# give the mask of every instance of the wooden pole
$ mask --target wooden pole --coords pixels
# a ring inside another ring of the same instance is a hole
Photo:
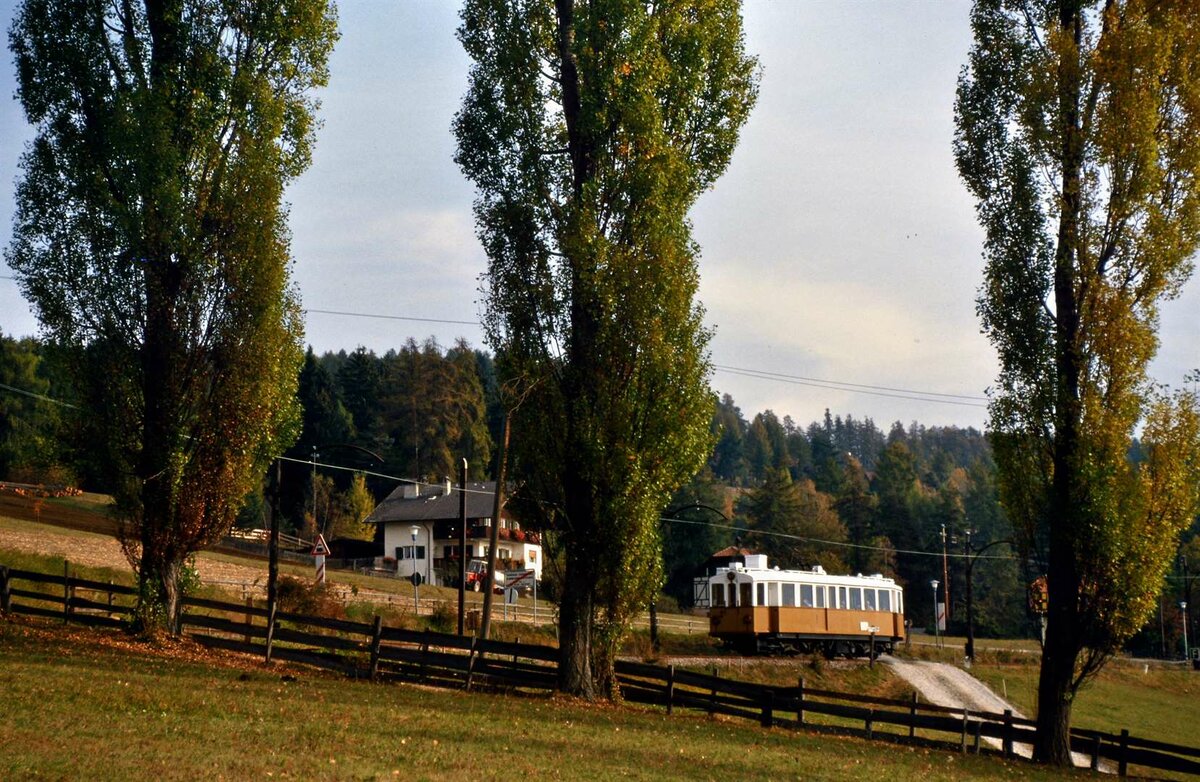
[[[914,691],[911,697],[909,731],[909,738],[913,738],[915,734],[915,719],[917,714],[919,698],[919,694]]]
[[[376,614],[374,618],[373,632],[370,650],[370,661],[369,676],[372,681],[376,680],[378,672],[378,665],[380,653],[382,630],[382,620],[380,615]]]
[[[69,623],[70,609],[70,582],[69,561],[64,560],[63,598],[63,618],[64,624]]]
[[[9,568],[0,564],[0,611],[6,614],[11,611],[11,590],[9,572]]]
[[[1128,729],[1122,729],[1120,735],[1120,739],[1118,757],[1118,775],[1126,778],[1128,769],[1127,756],[1129,733]]]
[[[464,636],[466,576],[467,558],[466,554],[467,538],[467,523],[466,500],[468,465],[467,459],[461,459],[460,472],[459,521],[460,519],[459,542],[458,606],[458,623],[457,630],[459,636]]]
[[[512,413],[508,411],[505,416],[503,430],[498,457],[497,479],[494,497],[492,523],[490,530],[486,588],[484,596],[483,614],[479,636],[486,640],[489,636],[494,586],[499,523],[503,508],[503,494],[506,477],[506,466]]]
[[[666,705],[668,715],[673,714],[673,706],[675,682],[675,665],[669,665],[667,672],[667,679],[665,691],[666,695]]]
[[[799,725],[804,725],[805,721],[805,691],[805,681],[803,677],[798,678],[797,709],[797,720]]]
[[[1004,714],[1003,745],[1003,753],[1006,758],[1012,757],[1013,753],[1013,713],[1011,709],[1005,709]]]

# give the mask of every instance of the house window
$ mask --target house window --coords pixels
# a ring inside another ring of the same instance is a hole
[[[529,562],[533,563],[538,561],[538,553],[536,549],[530,549],[527,554]]]
[[[498,551],[498,557],[501,559],[511,559],[511,549],[499,548]]]
[[[426,547],[423,545],[419,546],[401,546],[396,548],[396,560],[420,559],[424,559]]]
[[[795,584],[785,583],[782,588],[782,606],[793,607],[796,605]]]

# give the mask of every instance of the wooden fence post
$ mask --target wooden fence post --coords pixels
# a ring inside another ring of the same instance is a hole
[[[250,610],[253,606],[253,600],[249,595],[245,595],[244,598],[245,602],[245,606],[247,610],[245,616],[245,624],[247,629],[244,637],[244,641],[246,644],[250,644],[252,640],[250,632],[250,629],[252,625],[252,614]]]
[[[268,609],[267,626],[265,644],[265,663],[270,664],[272,660],[273,642],[276,623],[276,602],[270,599]]]
[[[873,738],[873,719],[874,709],[869,707],[865,721],[865,726],[866,738],[869,740]]]
[[[70,583],[69,561],[64,559],[63,599],[63,618],[64,624],[69,623],[70,611],[71,584]]]
[[[673,714],[673,706],[675,682],[675,665],[669,665],[667,669],[667,678],[665,690],[667,714],[669,715]]]
[[[9,570],[7,566],[0,565],[0,611],[6,614],[11,611],[11,592]]]
[[[961,737],[960,751],[963,755],[967,753],[967,741],[970,709],[964,709],[962,722]]]
[[[762,705],[761,726],[768,728],[773,727],[774,723],[773,715],[774,705],[774,691],[767,688],[764,692]]]
[[[376,614],[374,620],[372,639],[370,649],[370,659],[369,676],[370,680],[375,681],[377,677],[382,633],[382,619],[380,615]]]
[[[805,683],[803,677],[799,677],[798,681],[797,696],[797,720],[799,725],[804,725],[805,721],[805,705]]]
[[[1098,771],[1099,767],[1099,760],[1101,745],[1101,736],[1098,734],[1093,737],[1093,741],[1090,765],[1090,769],[1093,771]]]
[[[711,690],[709,702],[708,713],[711,716],[715,714],[716,699],[717,693],[717,686],[715,681]],[[714,678],[718,677],[718,670],[716,666],[713,666],[712,671],[712,675]]]
[[[1003,756],[1010,759],[1013,755],[1013,713],[1011,709],[1004,709],[1004,716],[1003,742]]]
[[[420,646],[420,650],[421,654],[420,661],[418,678],[422,681],[426,679],[427,659],[429,648],[429,631],[427,627],[423,634],[423,640]]]
[[[977,755],[980,753],[981,735],[983,721],[982,717],[974,723],[973,738],[973,752]]]
[[[1127,756],[1129,733],[1128,729],[1121,729],[1118,757],[1118,775],[1121,777],[1127,777]]]
[[[909,731],[909,738],[914,738],[915,734],[915,723],[918,707],[919,698],[918,693],[914,691],[911,697]]]

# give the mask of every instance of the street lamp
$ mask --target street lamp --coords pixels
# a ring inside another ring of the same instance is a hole
[[[969,529],[966,532],[966,543],[965,548],[967,557],[966,564],[966,598],[967,620],[967,640],[965,648],[965,656],[970,662],[974,662],[974,622],[973,599],[973,567],[982,553],[993,546],[1013,543],[1008,539],[994,541],[976,549],[972,549],[970,542],[970,537],[973,531]]]
[[[939,584],[939,580],[930,580],[933,596],[933,612],[935,635],[935,643],[940,649],[941,645],[940,636],[939,618],[937,606],[937,591]]]
[[[412,562],[412,573],[411,578],[414,588],[414,616],[419,615],[419,587],[421,579],[417,563],[417,543],[420,526],[414,525],[410,528],[412,540],[411,556]]]
[[[1189,658],[1190,660],[1188,637],[1187,602],[1182,600],[1179,604],[1182,613],[1184,652],[1184,658],[1186,662]]]

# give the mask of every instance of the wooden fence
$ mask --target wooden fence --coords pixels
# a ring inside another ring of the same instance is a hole
[[[553,691],[557,684],[557,648],[486,640],[467,636],[385,627],[378,615],[371,624],[272,611],[247,601],[243,604],[187,597],[179,631],[207,647],[322,667],[354,678],[415,681],[445,687]],[[868,737],[952,746],[963,752],[997,751],[1013,757],[1015,746],[1032,744],[1035,723],[1012,714],[981,712],[920,703],[916,695],[907,701],[808,688],[801,677],[794,687],[760,685],[692,671],[621,660],[615,669],[624,700],[664,708],[669,714],[679,709],[758,721],[762,726],[852,731]],[[90,625],[120,627],[130,612],[135,590],[125,586],[73,577],[65,567],[62,576],[0,567],[0,611]],[[1126,729],[1116,734],[1072,728],[1072,750],[1090,757],[1093,770],[1109,763],[1124,777],[1131,766],[1200,776],[1200,749],[1133,737]]]

